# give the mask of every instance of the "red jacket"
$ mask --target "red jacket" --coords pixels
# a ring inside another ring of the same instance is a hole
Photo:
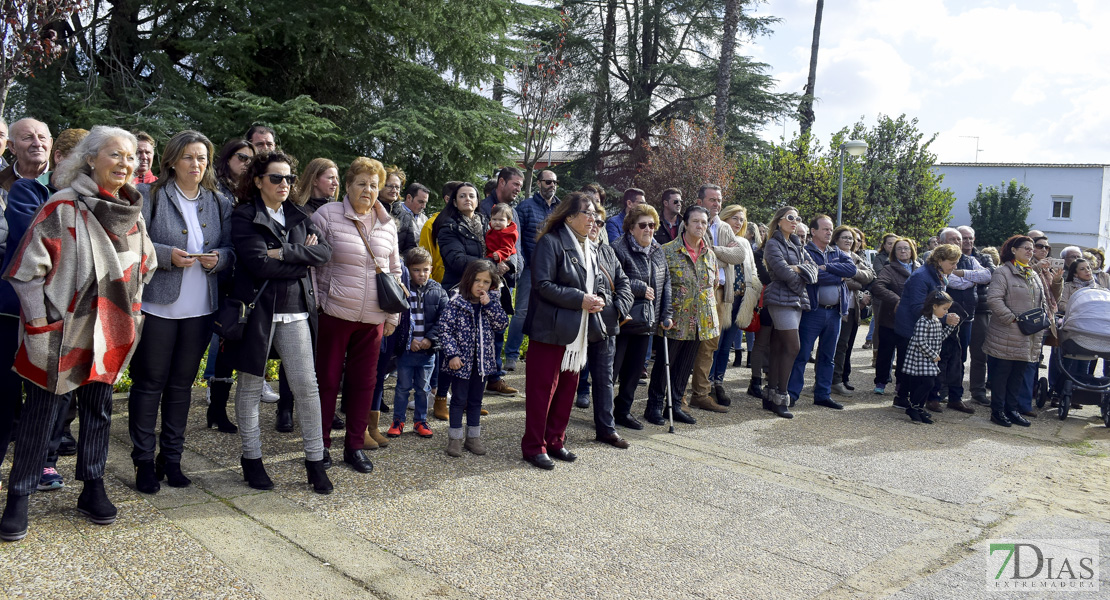
[[[516,246],[519,236],[517,225],[515,222],[510,222],[506,227],[500,230],[490,229],[487,233],[485,239],[487,251],[487,256],[495,262],[504,262],[511,256],[516,253]]]

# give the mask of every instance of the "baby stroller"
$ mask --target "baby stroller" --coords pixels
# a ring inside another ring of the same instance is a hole
[[[1110,377],[1096,377],[1076,368],[1076,361],[1110,360],[1110,290],[1088,288],[1076,291],[1071,297],[1065,319],[1059,330],[1059,346],[1052,352],[1052,359],[1060,370],[1059,389],[1051,390],[1058,397],[1058,415],[1060,420],[1065,420],[1074,401],[1084,404],[1097,404],[1100,408],[1102,420],[1110,428]],[[1038,408],[1042,408],[1050,395],[1048,381],[1041,377],[1037,402]],[[1066,364],[1063,359],[1070,359]]]

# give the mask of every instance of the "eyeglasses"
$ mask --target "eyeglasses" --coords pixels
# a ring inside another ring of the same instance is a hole
[[[1050,245],[1042,244],[1037,244],[1036,243],[1035,248],[1041,250],[1046,250],[1051,251],[1051,247]]]
[[[553,185],[557,185],[557,180],[539,180],[540,183],[548,184]]]
[[[383,189],[394,190],[400,190],[401,186],[397,184],[386,184]]]
[[[649,229],[653,230],[656,229],[656,224],[653,222],[642,222],[635,224],[640,230]]]
[[[579,212],[578,214],[582,214],[586,215],[592,219],[597,217],[598,213],[594,211],[590,211],[584,210]]]
[[[297,179],[297,175],[293,174],[283,176],[279,174],[275,174],[270,173],[264,175],[269,178],[270,183],[274,185],[279,185],[284,179],[289,185],[293,185]]]
[[[1023,246],[1013,248],[1016,252],[1018,250],[1032,252],[1033,248],[1029,246]]]
[[[250,162],[253,157],[247,154],[236,152],[235,157],[239,160],[244,163]]]

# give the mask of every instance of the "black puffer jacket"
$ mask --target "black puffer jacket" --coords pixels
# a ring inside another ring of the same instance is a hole
[[[636,299],[645,297],[647,287],[653,288],[655,296],[654,303],[654,313],[661,322],[673,318],[669,270],[661,247],[655,239],[649,254],[637,251],[634,246],[639,244],[626,233],[611,246],[629,279],[633,298]],[[651,330],[655,330],[654,324]]]
[[[468,265],[475,260],[486,258],[486,249],[484,239],[484,233],[488,227],[488,218],[476,211],[473,216],[481,220],[483,235],[477,235],[464,223],[461,215],[443,224],[437,235],[437,242],[444,265],[444,273],[441,284],[445,290],[449,290],[458,285],[463,273]]]
[[[616,336],[619,332],[619,323],[626,319],[629,315],[633,301],[633,294],[631,288],[630,281],[613,249],[610,245],[601,243],[597,245],[598,285],[597,294],[603,297],[605,301],[605,306],[600,313],[601,325],[606,336]]]

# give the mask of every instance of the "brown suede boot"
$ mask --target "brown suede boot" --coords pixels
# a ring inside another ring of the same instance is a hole
[[[433,415],[437,420],[446,421],[449,419],[449,413],[446,396],[437,396],[434,398]]]
[[[378,445],[371,435],[370,435],[369,428],[364,432],[363,449],[366,450],[373,450],[378,449]]]
[[[380,411],[371,411],[369,415],[367,432],[374,442],[376,442],[378,447],[388,447],[389,443],[388,439],[379,432],[379,425]]]

